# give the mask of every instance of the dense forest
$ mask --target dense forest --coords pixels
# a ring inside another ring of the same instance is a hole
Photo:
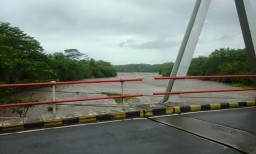
[[[193,58],[189,69],[188,75],[234,75],[251,74],[251,72],[249,68],[247,58],[247,54],[245,49],[238,49],[223,48],[216,50],[213,52],[208,56],[200,56],[196,58]],[[159,72],[160,75],[165,76],[169,76],[171,72],[173,65],[173,63],[166,63],[162,64],[157,64],[153,65],[145,64],[137,64],[119,65],[115,66],[116,70],[119,72]],[[241,79],[219,79],[216,81],[233,84],[247,85],[251,86],[253,82],[252,79],[247,79],[243,78]]]
[[[120,65],[116,65],[114,66],[118,73],[119,72],[159,72],[159,74],[161,74],[166,75],[163,73],[167,73],[167,72],[172,69],[173,65],[172,61],[171,63],[156,64],[152,65],[148,64],[134,64]]]
[[[188,75],[236,75],[251,74],[251,71],[249,67],[247,57],[247,53],[245,49],[238,49],[223,48],[216,50],[206,57],[201,56],[196,58],[193,58],[189,69]],[[252,79],[244,78],[229,79],[225,78],[223,79],[217,79],[217,81],[223,82],[225,83],[236,84],[252,86],[253,82],[253,80]]]
[[[25,33],[17,27],[13,27],[8,23],[0,22],[0,83],[15,83],[32,82],[51,81],[53,80],[58,81],[77,80],[85,78],[89,78],[94,77],[98,78],[101,77],[111,77],[116,76],[116,71],[109,62],[101,61],[103,60],[97,61],[93,59],[88,58],[88,56],[83,54],[76,49],[67,49],[62,52],[56,52],[52,54],[45,54],[43,48],[39,42],[32,37]]]

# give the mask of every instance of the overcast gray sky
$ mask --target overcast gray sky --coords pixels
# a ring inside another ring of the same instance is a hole
[[[20,28],[40,42],[46,53],[60,52],[70,48],[74,48],[94,59],[107,61],[113,64],[147,63],[152,64],[175,61],[178,51],[188,23],[196,0],[40,0],[0,0],[0,20],[4,22],[10,22],[12,26],[16,26]],[[234,0],[212,0],[210,8],[197,46],[195,51],[194,58],[200,55],[206,56],[216,49],[225,47],[236,48],[244,48],[244,44],[240,27],[235,7]],[[256,15],[256,0],[251,0],[253,10]]]

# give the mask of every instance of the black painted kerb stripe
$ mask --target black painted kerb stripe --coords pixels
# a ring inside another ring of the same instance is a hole
[[[126,113],[126,117],[129,118],[140,117],[140,111],[134,111],[132,112],[128,112]]]
[[[43,128],[44,127],[44,123],[42,122],[35,122],[37,123],[32,123],[24,124],[24,128],[26,129],[37,128]]]
[[[110,114],[107,114],[103,115],[97,115],[96,118],[97,121],[101,121],[112,120],[112,116]]]
[[[210,104],[203,104],[205,105],[201,105],[201,110],[210,110],[211,108]]]
[[[154,116],[157,115],[165,115],[166,113],[166,108],[161,108],[157,109],[153,109],[152,112]]]
[[[79,122],[79,118],[77,117],[73,118],[63,119],[62,120],[63,125],[76,124],[80,123]]]
[[[181,112],[189,112],[190,110],[190,106],[181,106],[180,108]]]
[[[229,108],[229,103],[221,103],[220,105],[222,110],[223,109]]]
[[[240,107],[246,107],[247,106],[247,102],[238,102]]]

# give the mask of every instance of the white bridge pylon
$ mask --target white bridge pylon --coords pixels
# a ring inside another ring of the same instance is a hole
[[[197,0],[185,34],[179,52],[172,70],[170,76],[186,76],[193,56],[200,34],[207,14],[211,1],[212,0]],[[248,57],[248,60],[252,74],[256,75],[256,24],[253,12],[250,4],[250,0],[234,0],[235,2],[236,8],[238,15],[239,20],[243,35],[243,37]],[[175,80],[171,79],[167,85],[166,92],[175,91],[181,91],[183,83],[179,80]],[[175,95],[169,96],[170,95],[165,95],[162,102],[174,102],[178,100],[179,96]],[[255,80],[254,82],[255,86],[256,84]]]

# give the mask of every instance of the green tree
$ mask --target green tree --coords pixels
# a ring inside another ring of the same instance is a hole
[[[247,54],[245,49],[238,49],[223,48],[216,50],[213,52],[207,57],[201,57],[193,58],[190,67],[188,74],[189,75],[235,75],[250,74],[250,70],[248,64],[247,58]],[[252,85],[252,79],[244,78],[238,78],[232,79],[224,78],[222,79],[211,79],[213,80],[222,82],[226,83],[237,84]]]
[[[116,76],[116,72],[110,63],[102,61],[89,60],[88,56],[80,52],[76,49],[66,49],[64,53],[60,52],[56,52],[53,54],[48,55],[43,52],[43,49],[40,45],[40,43],[17,27],[13,27],[8,23],[0,22],[0,84],[16,83],[27,82],[34,82],[51,81],[53,80],[60,81],[77,80],[85,78],[89,78],[93,76],[98,77],[109,77]],[[11,99],[10,95],[11,95],[23,89],[0,89],[0,103],[11,103],[20,102],[23,100],[15,99]],[[29,108],[33,107],[31,106],[13,108],[13,113],[17,113],[21,116],[25,116]]]
[[[73,60],[77,60],[84,59],[88,60],[88,56],[80,52],[78,51],[80,50],[74,49],[67,49],[65,50],[64,51],[65,55],[69,58]]]
[[[194,58],[192,59],[188,73],[188,75],[205,75],[207,70],[207,67],[208,57],[198,56],[200,57]]]
[[[13,83],[20,82],[26,80],[30,81],[34,79],[43,80],[48,79],[49,75],[52,71],[47,63],[47,57],[43,53],[43,49],[40,45],[40,43],[33,38],[22,31],[17,27],[11,27],[9,23],[0,22],[0,71],[2,75],[0,77],[0,81],[8,83]]]
[[[156,64],[152,65],[148,64],[134,64],[120,65],[116,65],[114,66],[117,71],[120,72],[159,72],[159,74],[165,73],[165,71],[167,75],[171,70],[173,65],[173,63],[166,63],[162,64]]]

